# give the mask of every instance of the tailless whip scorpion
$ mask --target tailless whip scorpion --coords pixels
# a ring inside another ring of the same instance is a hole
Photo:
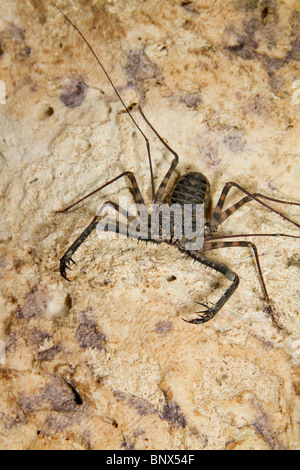
[[[207,251],[230,247],[248,247],[252,249],[263,293],[264,298],[271,313],[270,300],[260,263],[257,247],[253,242],[244,240],[224,241],[226,239],[245,237],[272,236],[282,236],[296,238],[300,238],[299,236],[276,233],[261,234],[257,233],[222,236],[217,236],[216,233],[220,225],[238,209],[249,202],[254,201],[299,228],[300,224],[290,219],[264,201],[299,206],[300,203],[279,200],[259,193],[252,193],[235,182],[227,182],[224,187],[214,210],[209,211],[210,193],[210,185],[208,180],[201,172],[191,172],[182,176],[174,186],[168,199],[167,204],[179,204],[182,208],[186,204],[196,205],[201,203],[204,207],[205,220],[204,233],[204,243],[201,250],[192,250],[187,248],[187,244],[185,238],[177,239],[174,235],[174,227],[171,226],[171,237],[156,239],[151,238],[151,223],[149,217],[148,228],[148,235],[145,241],[156,243],[165,243],[175,246],[194,260],[217,271],[226,277],[232,283],[215,304],[195,302],[203,307],[193,319],[184,321],[195,324],[203,323],[211,320],[225,304],[237,288],[239,283],[238,275],[222,263],[213,260],[206,256]],[[167,143],[149,121],[140,107],[138,109],[145,122],[164,146],[173,156],[171,164],[160,185],[155,189],[152,163],[149,139],[140,127],[133,115],[132,109],[126,105],[104,66],[97,56],[89,42],[78,28],[54,2],[50,0],[81,37],[108,80],[121,103],[134,125],[145,141],[150,171],[150,178],[153,204],[161,205],[166,198],[166,188],[179,162],[179,156]],[[73,258],[74,254],[87,238],[96,228],[101,217],[99,214],[106,205],[113,208],[119,213],[125,215],[128,225],[137,218],[128,213],[113,201],[107,201],[102,206],[99,212],[81,234],[67,250],[60,260],[60,272],[63,278],[68,279],[66,269],[71,269],[71,263],[76,264]],[[66,212],[74,206],[118,180],[125,177],[130,181],[136,205],[145,204],[135,176],[131,171],[125,171],[88,194],[69,206],[56,212],[61,213]],[[243,196],[240,200],[225,210],[224,206],[226,198],[231,188],[235,188],[241,192]],[[116,233],[128,235],[127,231],[117,222],[115,228]]]

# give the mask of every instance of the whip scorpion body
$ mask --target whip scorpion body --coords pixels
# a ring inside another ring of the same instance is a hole
[[[230,247],[250,247],[253,252],[257,270],[261,284],[264,298],[270,310],[270,301],[262,271],[256,245],[250,241],[245,240],[223,241],[229,238],[265,236],[283,236],[295,238],[300,238],[299,236],[289,235],[280,233],[262,234],[240,234],[224,236],[216,236],[217,230],[223,222],[245,204],[254,201],[269,210],[273,211],[285,220],[300,228],[300,224],[290,219],[264,201],[299,206],[300,203],[279,200],[259,193],[252,193],[235,182],[226,183],[214,210],[210,211],[210,185],[208,180],[201,172],[191,172],[182,176],[175,185],[168,200],[168,204],[179,204],[182,208],[189,203],[193,208],[198,205],[203,205],[205,217],[204,234],[204,242],[201,250],[188,249],[187,241],[184,237],[177,239],[174,235],[174,227],[171,225],[171,236],[167,238],[153,239],[151,235],[151,223],[149,217],[148,234],[144,241],[159,243],[166,243],[175,246],[194,260],[217,271],[223,275],[230,281],[230,285],[224,293],[215,304],[211,305],[201,302],[195,302],[202,306],[202,310],[197,312],[195,317],[187,322],[197,324],[206,322],[213,318],[229,299],[239,285],[239,279],[238,275],[222,263],[213,260],[206,256],[207,251]],[[156,191],[155,189],[149,140],[140,127],[133,115],[132,109],[126,106],[123,100],[103,65],[86,39],[77,27],[62,11],[55,3],[50,0],[79,34],[85,43],[109,81],[121,103],[135,126],[144,139],[147,151],[149,164],[153,204],[160,205],[165,201],[167,195],[166,188],[179,162],[179,156],[160,135],[148,120],[139,106],[138,109],[146,123],[165,147],[173,156],[170,167]],[[99,212],[87,227],[67,250],[60,260],[60,273],[68,281],[66,270],[71,268],[71,263],[77,264],[73,259],[73,255],[91,233],[96,229],[101,217],[100,213],[104,207],[109,206],[127,218],[127,226],[137,219],[113,201],[107,201],[102,206]],[[66,208],[56,212],[65,212],[87,198],[123,177],[129,178],[136,206],[146,205],[133,172],[125,171]],[[240,200],[225,210],[224,206],[226,198],[231,188],[236,188],[244,195]],[[117,222],[114,229],[116,233],[128,235],[127,231]]]

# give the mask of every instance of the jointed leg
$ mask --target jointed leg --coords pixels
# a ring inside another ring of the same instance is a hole
[[[155,194],[155,197],[153,202],[156,203],[161,202],[164,196],[165,190],[168,183],[175,169],[178,164],[179,160],[178,154],[168,145],[156,130],[148,120],[144,114],[141,108],[139,108],[139,110],[144,119],[155,134],[158,138],[163,144],[174,156],[170,167],[168,171],[162,181],[158,189]]]
[[[98,192],[108,186],[122,177],[126,176],[128,178],[132,185],[133,193],[135,201],[138,204],[144,205],[145,203],[137,183],[135,176],[132,172],[128,171],[123,172],[123,173],[112,179],[103,185],[80,199],[71,205],[66,208],[62,210],[57,211],[57,213],[61,213],[66,212],[70,209],[84,200]]]
[[[98,213],[87,227],[74,242],[68,249],[63,256],[60,261],[60,273],[65,279],[69,281],[66,274],[66,269],[70,269],[71,262],[76,264],[72,257],[73,255],[84,242],[97,226],[99,222],[100,217],[103,210],[106,206],[111,206],[118,212],[125,216],[130,223],[138,218],[130,215],[117,204],[111,201],[108,202],[104,203]],[[128,236],[128,232],[124,233],[120,231],[120,227],[118,223],[116,223],[116,233],[122,233]]]
[[[267,302],[271,302],[270,301],[263,276],[261,268],[258,254],[257,250],[256,245],[251,242],[245,241],[222,242],[222,241],[217,242],[213,241],[204,241],[203,251],[208,251],[216,249],[224,248],[229,247],[251,247],[254,253],[256,264],[260,279],[263,291],[264,297]]]
[[[259,193],[251,193],[246,190],[236,183],[232,182],[228,182],[224,187],[218,202],[212,215],[208,222],[208,226],[211,232],[217,231],[218,226],[223,222],[239,208],[246,203],[252,200],[254,200],[269,209],[281,216],[284,219],[292,223],[300,228],[300,224],[293,221],[261,200],[259,199],[266,199],[278,203],[293,205],[300,205],[299,203],[283,201],[263,195]],[[242,199],[227,209],[223,211],[223,207],[225,202],[226,197],[231,187],[235,187],[247,195],[247,196]]]
[[[225,292],[216,303],[215,305],[209,306],[200,302],[196,302],[205,307],[206,310],[201,311],[197,312],[198,317],[192,320],[184,320],[190,323],[197,324],[204,323],[208,321],[213,318],[216,314],[224,305],[228,300],[239,285],[239,279],[238,275],[231,270],[225,265],[215,261],[208,258],[198,251],[191,251],[187,252],[189,256],[203,264],[221,273],[228,279],[232,281],[231,284]]]
[[[237,274],[232,271],[226,266],[218,262],[212,260],[203,255],[203,253],[196,251],[189,251],[188,253],[191,257],[205,265],[210,267],[223,274],[228,279],[232,281],[231,285],[229,287],[216,303],[212,306],[199,302],[200,305],[204,306],[206,310],[196,312],[198,317],[187,322],[197,324],[206,322],[213,318],[216,314],[225,304],[236,289],[238,287],[239,281]],[[205,241],[203,248],[203,252],[216,249],[228,247],[251,247],[253,250],[260,279],[265,299],[269,303],[270,301],[262,273],[256,246],[251,242],[244,241],[230,242],[219,242]]]

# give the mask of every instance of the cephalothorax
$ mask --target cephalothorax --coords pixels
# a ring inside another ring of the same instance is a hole
[[[175,246],[193,259],[223,274],[232,283],[214,305],[198,302],[204,308],[200,311],[196,312],[197,316],[188,322],[196,324],[206,322],[215,316],[217,312],[221,309],[239,285],[239,276],[225,265],[211,259],[206,256],[207,251],[228,247],[250,247],[253,251],[265,301],[271,304],[262,272],[256,245],[250,241],[241,240],[235,241],[223,241],[229,238],[257,236],[282,236],[300,238],[299,236],[274,233],[270,234],[239,234],[227,236],[217,236],[216,233],[220,225],[238,209],[249,201],[254,201],[277,214],[300,229],[300,224],[293,221],[264,201],[300,206],[300,203],[283,201],[257,193],[250,192],[235,182],[229,182],[225,184],[216,207],[209,214],[210,186],[208,180],[202,173],[194,172],[183,175],[173,188],[168,204],[190,204],[194,206],[202,203],[205,213],[204,242],[201,250],[189,249],[185,238],[178,239],[173,236],[166,238],[155,239],[151,237],[150,218],[147,236],[143,238],[148,242],[161,243],[167,243]],[[105,69],[86,39],[78,29],[62,11],[52,2],[61,12],[81,36],[107,77],[121,102],[134,124],[145,140],[150,170],[152,195],[152,204],[161,205],[166,197],[166,188],[179,162],[178,154],[168,145],[148,120],[140,108],[139,110],[148,125],[163,144],[174,155],[170,167],[156,191],[155,189],[149,140],[133,117],[132,111],[128,109]],[[77,264],[73,259],[73,255],[86,239],[96,228],[102,216],[102,209],[106,206],[112,207],[118,212],[126,217],[128,225],[137,219],[113,201],[107,201],[102,206],[100,210],[88,226],[63,255],[60,261],[60,273],[68,281],[66,269],[70,269],[71,263]],[[125,171],[85,196],[70,206],[58,212],[65,212],[87,198],[123,177],[127,177],[131,185],[136,205],[145,205],[143,197],[140,190],[134,173]],[[224,205],[229,190],[233,187],[237,188],[243,195],[242,199],[225,210]],[[114,228],[115,233],[128,235],[128,231],[117,222]]]

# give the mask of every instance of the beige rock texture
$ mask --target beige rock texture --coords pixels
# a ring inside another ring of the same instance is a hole
[[[151,188],[145,143],[82,39],[49,0],[2,0],[0,24],[0,76],[2,87],[0,110],[1,213],[0,236],[1,295],[0,300],[0,449],[146,449],[150,450],[255,449],[299,449],[300,336],[299,321],[299,240],[291,238],[249,237],[256,245],[273,307],[272,317],[266,308],[251,248],[226,248],[208,254],[240,274],[240,286],[216,317],[202,326],[182,321],[196,315],[198,301],[216,302],[230,282],[167,244],[153,245],[107,235],[100,240],[94,232],[73,258],[78,266],[68,273],[73,282],[67,282],[59,274],[59,259],[93,218],[100,204],[108,200],[134,203],[127,179],[122,179],[67,212],[56,213],[127,169],[134,172],[147,203],[151,203]],[[299,202],[300,94],[300,13],[298,0],[146,0],[57,0],[64,12],[72,19],[90,42],[128,106],[138,102],[153,125],[181,157],[175,177],[190,171],[200,171],[210,179],[212,202],[215,206],[226,181],[234,181],[251,191],[287,201]],[[298,235],[300,229],[252,201],[222,223],[220,234],[279,233]],[[169,167],[172,156],[145,123],[136,107],[131,113],[150,139],[156,188]],[[272,204],[291,219],[299,223],[299,206]],[[243,196],[237,190],[230,190],[228,207]]]

